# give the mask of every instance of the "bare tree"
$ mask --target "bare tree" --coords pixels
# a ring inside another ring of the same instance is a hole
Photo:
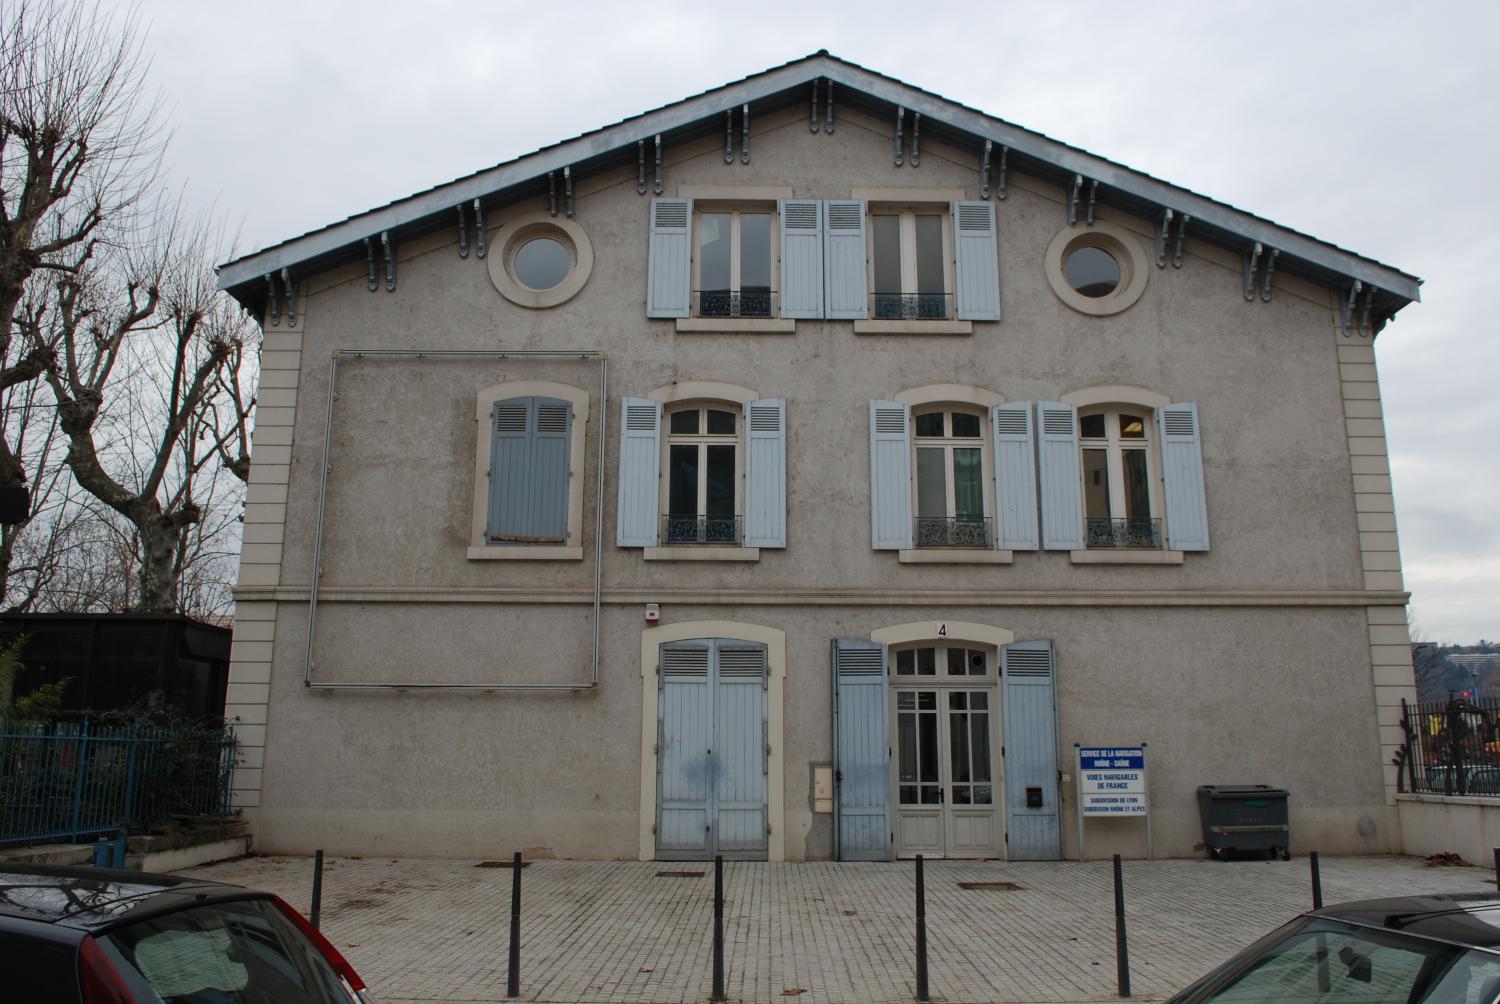
[[[136,208],[155,177],[162,147],[159,103],[147,94],[137,18],[132,14],[114,19],[86,0],[21,0],[0,7],[0,404],[5,409],[0,439],[0,487],[15,488],[33,482],[32,505],[26,521],[5,527],[0,542],[0,591],[12,608],[34,601],[39,580],[52,566],[54,535],[70,518],[57,511],[56,476],[61,457],[48,448],[57,430],[56,415],[43,415],[35,384],[55,362],[58,330],[46,321],[61,306],[52,299],[54,276],[77,276],[88,269],[100,247],[116,243],[134,226]],[[11,597],[10,570],[19,546],[31,560],[19,597]],[[21,539],[29,522],[47,516],[42,546],[29,546]]]

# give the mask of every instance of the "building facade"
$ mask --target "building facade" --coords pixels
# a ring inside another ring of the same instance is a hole
[[[1075,747],[1147,745],[1152,853],[1191,856],[1199,844],[1198,785],[1261,782],[1291,791],[1292,845],[1344,853],[1398,849],[1395,799],[1400,700],[1415,696],[1372,338],[1418,291],[1413,277],[820,52],[226,264],[220,283],[264,319],[265,340],[228,702],[246,752],[236,793],[264,850],[475,857],[510,851],[598,858],[884,859],[911,854],[1048,859],[1149,849],[1140,817],[1079,819]]]

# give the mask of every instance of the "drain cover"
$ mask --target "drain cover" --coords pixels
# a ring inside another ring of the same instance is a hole
[[[491,861],[480,861],[474,866],[481,868],[513,868],[513,861],[509,860],[493,860]],[[532,862],[528,861],[523,861],[522,868],[529,867]]]
[[[1007,881],[970,881],[957,883],[960,888],[967,890],[990,891],[1014,891],[1024,889],[1018,883]]]
[[[696,878],[703,877],[706,873],[701,870],[667,870],[656,872],[656,877]]]

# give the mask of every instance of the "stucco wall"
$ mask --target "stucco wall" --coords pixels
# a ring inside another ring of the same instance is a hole
[[[1393,850],[1399,843],[1383,782],[1374,683],[1401,688],[1400,667],[1373,679],[1374,604],[1389,608],[1400,578],[1369,582],[1351,474],[1347,381],[1333,292],[1278,272],[1272,303],[1242,299],[1239,256],[1188,239],[1184,268],[1153,268],[1141,302],[1116,317],[1085,317],[1061,303],[1044,278],[1043,252],[1065,222],[1063,189],[1014,172],[997,210],[1003,319],[960,335],[856,335],[850,322],[798,320],[794,334],[688,334],[645,316],[647,208],[632,174],[580,179],[577,218],[594,247],[593,276],[565,306],[529,311],[499,296],[478,256],[458,257],[456,234],[401,246],[397,291],[367,292],[362,265],[310,277],[295,332],[273,331],[283,389],[258,432],[241,600],[249,636],[237,643],[231,702],[253,739],[240,787],[263,850],[479,856],[531,845],[569,856],[634,857],[640,817],[640,604],[660,601],[665,620],[741,620],[787,632],[785,851],[792,859],[830,854],[829,817],[811,813],[810,764],[830,759],[828,641],[919,618],[962,618],[1057,642],[1061,742],[1151,742],[1153,823],[1157,854],[1190,854],[1199,838],[1194,790],[1199,783],[1273,783],[1293,790],[1293,845],[1333,852]],[[1132,384],[1199,407],[1212,549],[1168,566],[1082,566],[1060,552],[1019,552],[1010,566],[911,566],[869,547],[868,400],[935,383],[969,383],[1013,400],[1052,400],[1093,385]],[[677,380],[727,380],[788,401],[788,546],[747,563],[653,562],[614,546],[619,402]],[[506,380],[556,380],[591,392],[583,478],[585,561],[468,561],[478,391]],[[809,134],[804,117],[790,113],[756,122],[752,164],[725,165],[718,144],[668,152],[666,194],[701,186],[780,186],[811,198],[848,197],[853,188],[905,186],[979,193],[973,159],[924,140],[920,169],[892,167],[888,125],[845,114],[834,136]],[[570,695],[309,692],[301,683],[331,354],[361,348],[592,349],[609,355],[609,401],[597,400],[597,361],[339,358],[313,674],[321,682],[586,682],[589,668],[598,422],[606,418],[602,665],[598,690]],[[1090,825],[1089,853],[1145,851],[1137,828]],[[1153,223],[1100,205],[1097,215],[1132,230],[1150,261]],[[508,220],[545,207],[544,199],[490,214],[491,249],[503,245]],[[1067,854],[1074,848],[1071,799],[1063,807]]]

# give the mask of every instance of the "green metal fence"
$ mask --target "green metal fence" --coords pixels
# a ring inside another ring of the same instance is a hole
[[[0,723],[0,844],[81,839],[125,830],[140,833],[154,822],[174,814],[220,816],[230,814],[230,795],[236,756],[233,732],[206,734],[132,725],[104,726],[86,721],[31,725]]]

